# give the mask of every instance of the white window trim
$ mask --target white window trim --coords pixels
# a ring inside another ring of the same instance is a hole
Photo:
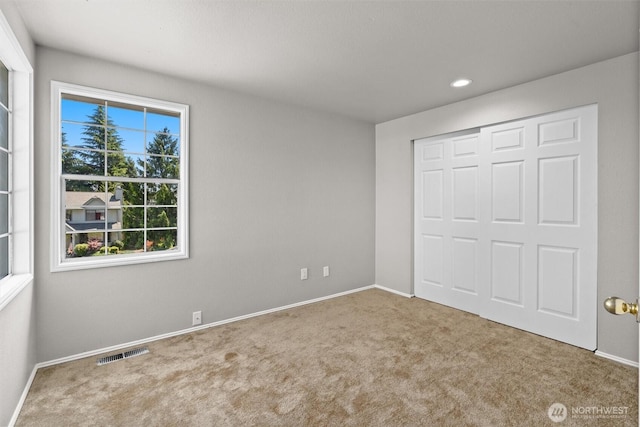
[[[12,93],[11,138],[13,142],[12,149],[12,209],[9,214],[12,231],[12,243],[10,251],[10,274],[0,281],[0,311],[33,280],[34,215],[33,206],[34,194],[33,175],[33,69],[5,17],[0,10],[0,59],[11,72],[10,81]]]
[[[71,84],[55,81],[51,81],[51,131],[52,135],[51,174],[51,271],[55,272],[97,268],[182,259],[189,258],[188,245],[188,196],[189,192],[188,179],[188,137],[189,109],[188,105]],[[178,221],[177,250],[155,251],[137,254],[65,259],[66,249],[64,228],[65,208],[61,201],[64,183],[61,177],[61,116],[60,118],[62,94],[70,94],[141,106],[179,113],[181,117],[180,126],[180,157],[181,161],[178,198]]]

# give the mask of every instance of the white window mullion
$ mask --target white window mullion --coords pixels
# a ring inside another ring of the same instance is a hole
[[[180,184],[180,179],[164,178],[146,178],[148,179],[139,178],[112,176],[107,176],[98,178],[107,182],[127,182],[138,183],[167,184]],[[66,180],[92,181],[96,181],[96,176],[86,175],[65,174],[61,174],[61,177]]]
[[[146,243],[149,239],[147,229],[148,231],[148,225],[147,221],[148,213],[148,201],[147,197],[148,193],[148,181],[143,186],[144,189],[143,194],[143,241],[145,242],[144,247],[144,252],[147,252],[147,247]],[[144,115],[143,124],[145,141],[144,148],[144,154],[143,161],[144,165],[143,176],[146,180],[147,176],[149,155],[147,150],[148,132],[148,110],[146,107],[144,110]]]

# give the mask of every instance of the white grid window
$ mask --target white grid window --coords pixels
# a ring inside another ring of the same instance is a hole
[[[0,98],[0,310],[4,309],[17,294],[32,282],[33,276],[33,153],[32,119],[33,97],[33,69],[5,17],[0,10]]]
[[[11,198],[11,171],[12,159],[11,128],[12,116],[10,106],[11,99],[10,88],[10,73],[4,64],[0,62],[0,279],[8,276],[11,272],[12,225],[10,219],[11,206],[12,202]]]
[[[184,258],[188,257],[187,242],[187,166],[187,138],[188,106],[184,105],[62,83],[52,82],[54,154],[54,203],[55,209],[53,230],[55,230],[52,270],[55,271]]]

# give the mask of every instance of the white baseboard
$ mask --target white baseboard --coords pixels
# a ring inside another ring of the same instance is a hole
[[[387,287],[381,286],[376,284],[372,287],[402,296],[408,298],[412,298],[416,296],[413,294],[409,294],[392,289]]]
[[[374,288],[375,284],[314,299],[253,313],[202,325],[138,340],[98,349],[48,361],[36,364],[36,368],[46,367],[97,355],[122,350],[126,348],[133,347],[164,339],[218,326],[242,320],[284,310],[335,298],[353,293],[355,293]]]
[[[637,368],[639,367],[639,363],[631,360],[626,359],[613,355],[612,355],[596,350],[595,355],[621,363],[627,365]]]
[[[37,363],[34,367],[26,384],[20,399],[9,422],[8,427],[14,427],[22,408],[34,379],[39,366]]]

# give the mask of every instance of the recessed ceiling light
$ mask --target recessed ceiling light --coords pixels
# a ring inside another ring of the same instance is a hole
[[[472,80],[464,78],[460,78],[462,79],[458,79],[450,83],[450,86],[456,88],[464,87],[469,85],[470,83],[471,85]]]

